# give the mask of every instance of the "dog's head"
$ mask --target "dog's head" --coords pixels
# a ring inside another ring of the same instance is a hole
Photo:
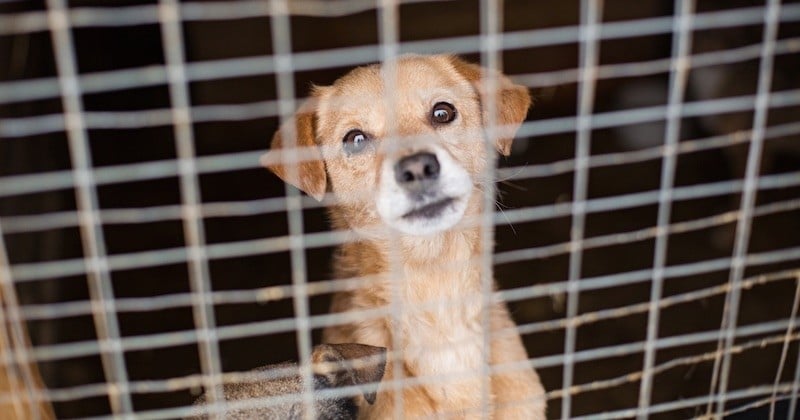
[[[375,227],[389,227],[404,234],[423,235],[450,229],[470,213],[480,210],[480,184],[488,181],[482,175],[488,161],[484,145],[487,134],[500,154],[509,155],[514,134],[524,119],[531,101],[527,88],[512,83],[507,77],[489,72],[452,56],[402,56],[389,67],[375,65],[354,69],[330,86],[314,88],[311,99],[273,137],[271,150],[262,157],[262,163],[283,179],[319,200],[331,190],[338,206],[346,208],[346,224],[357,231]],[[496,104],[496,113],[486,107],[488,103]],[[487,123],[492,120],[495,124],[487,131]],[[289,152],[289,144],[300,148]]]

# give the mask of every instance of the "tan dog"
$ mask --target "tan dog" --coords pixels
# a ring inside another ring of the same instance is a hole
[[[360,418],[390,418],[397,413],[395,403],[402,398],[405,417],[432,416],[483,418],[483,385],[488,383],[488,415],[496,419],[544,419],[545,408],[544,392],[536,373],[525,363],[527,355],[504,303],[495,301],[489,308],[489,331],[484,330],[481,290],[481,264],[482,240],[479,222],[483,204],[483,187],[488,157],[484,145],[489,112],[481,106],[491,99],[482,78],[488,73],[453,56],[402,56],[389,71],[378,64],[355,69],[328,87],[315,87],[312,99],[299,110],[293,122],[283,126],[273,137],[271,151],[262,157],[262,163],[283,179],[321,201],[329,189],[336,201],[328,207],[335,228],[354,231],[353,240],[341,246],[334,265],[337,278],[371,276],[369,284],[356,290],[335,295],[331,310],[338,312],[395,308],[401,310],[397,318],[365,316],[363,321],[330,327],[324,331],[325,343],[357,342],[389,348],[401,358],[402,372],[397,372],[391,360],[374,406],[360,401]],[[500,153],[509,155],[513,135],[527,114],[530,98],[527,89],[498,74],[494,77],[497,128],[492,142]],[[484,350],[488,350],[490,365],[508,365],[486,380],[482,371]],[[403,377],[418,382],[404,387],[402,395],[394,396],[391,380]],[[283,162],[298,157],[302,162],[294,168]],[[304,148],[287,154],[286,143]],[[484,334],[490,334],[490,349],[484,349]],[[393,80],[388,89],[384,80]]]

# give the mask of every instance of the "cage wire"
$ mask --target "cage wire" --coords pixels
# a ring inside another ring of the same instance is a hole
[[[797,318],[800,277],[800,3],[791,1],[655,0],[638,2],[591,0],[551,3],[519,1],[352,0],[188,1],[0,0],[0,294],[3,306],[1,405],[22,418],[172,418],[190,415],[192,401],[205,389],[212,410],[223,407],[220,384],[242,378],[242,371],[287,360],[298,360],[301,374],[309,379],[311,349],[324,327],[373,318],[395,318],[412,309],[395,305],[364,313],[328,313],[330,294],[369,284],[372,278],[332,278],[329,262],[335,247],[353,238],[325,224],[323,205],[278,180],[257,164],[272,134],[307,96],[309,83],[330,84],[350,68],[407,54],[453,53],[502,72],[532,91],[535,104],[517,134],[511,158],[498,160],[487,176],[500,182],[485,194],[482,302],[507,301],[530,359],[516,364],[483,367],[482,373],[536,367],[545,388],[549,418],[664,418],[748,416],[795,419],[800,382]],[[397,389],[425,380],[406,376],[382,385]],[[310,404],[313,391],[308,384],[297,398]]]

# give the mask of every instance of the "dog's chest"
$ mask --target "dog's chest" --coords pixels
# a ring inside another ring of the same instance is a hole
[[[482,358],[483,332],[479,307],[475,306],[470,308],[463,307],[440,308],[405,314],[401,317],[403,324],[405,347],[405,358],[417,370],[419,375],[435,375],[462,372],[479,368]]]
[[[483,360],[484,332],[482,320],[482,300],[479,293],[479,281],[463,272],[444,276],[425,277],[431,273],[406,273],[417,276],[406,284],[411,287],[415,283],[425,289],[408,290],[403,303],[403,312],[400,318],[402,325],[403,337],[395,337],[404,343],[403,354],[406,364],[415,376],[435,380],[434,384],[426,386],[436,399],[449,400],[480,392],[479,377]],[[471,397],[479,398],[479,394]]]

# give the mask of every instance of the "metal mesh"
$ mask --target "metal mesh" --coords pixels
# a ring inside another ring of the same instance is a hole
[[[500,182],[484,194],[487,211],[477,222],[495,240],[484,242],[482,294],[436,304],[456,306],[475,298],[508,302],[516,321],[521,335],[531,359],[523,363],[484,366],[484,373],[536,367],[547,391],[548,418],[719,417],[744,413],[794,419],[800,382],[797,317],[800,283],[800,3],[690,0],[631,2],[584,0],[556,5],[537,2],[361,1],[128,1],[112,6],[100,1],[0,1],[0,7],[0,143],[0,273],[5,338],[20,342],[27,328],[31,348],[0,354],[9,372],[37,362],[47,387],[24,381],[29,398],[52,403],[58,417],[127,418],[172,418],[192,414],[191,401],[205,388],[211,403],[221,400],[220,383],[240,378],[243,370],[292,358],[309,378],[311,349],[323,327],[424,308],[387,307],[360,313],[327,313],[330,294],[368,284],[373,278],[330,278],[329,261],[335,247],[353,239],[347,232],[328,229],[321,204],[264,171],[257,162],[279,122],[292,115],[312,83],[329,84],[349,68],[410,53],[456,53],[503,72],[532,90],[536,104],[518,132],[512,158],[497,161],[487,176]],[[396,378],[386,387],[401,388],[432,379]],[[4,391],[0,404],[12,404],[20,396]],[[297,398],[311,402],[310,386]],[[491,289],[492,271],[501,288]]]

